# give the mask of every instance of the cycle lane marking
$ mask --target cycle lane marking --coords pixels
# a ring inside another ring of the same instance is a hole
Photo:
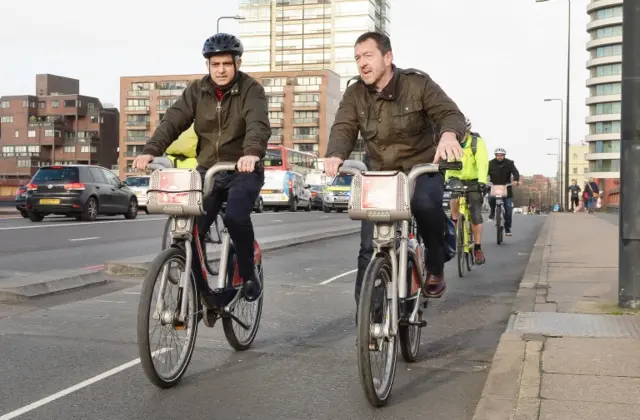
[[[131,361],[95,376],[77,384],[46,397],[6,414],[0,416],[0,420],[10,420],[64,397],[84,388],[139,364],[140,362],[140,357]],[[164,353],[171,349],[168,348],[163,348],[152,353],[154,357]]]

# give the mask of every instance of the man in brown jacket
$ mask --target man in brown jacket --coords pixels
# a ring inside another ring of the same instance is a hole
[[[436,162],[441,159],[460,158],[463,153],[460,143],[465,136],[465,118],[456,105],[437,84],[426,73],[412,69],[398,69],[393,63],[393,55],[390,40],[386,35],[376,32],[367,32],[360,36],[355,42],[355,58],[361,77],[346,89],[331,130],[324,164],[326,173],[333,177],[342,163],[353,151],[359,131],[366,144],[366,153],[372,170],[401,170],[407,172],[417,164]],[[424,293],[430,298],[440,298],[446,290],[444,275],[444,240],[445,214],[442,207],[444,183],[442,174],[428,174],[417,178],[411,206],[427,249],[426,264],[428,275]],[[358,303],[362,280],[373,251],[372,245],[373,223],[364,222],[362,226],[362,242],[355,288],[355,296]]]
[[[239,274],[244,280],[243,294],[247,300],[256,300],[261,294],[261,284],[254,272],[254,232],[250,215],[264,181],[264,167],[258,163],[264,157],[271,132],[268,116],[268,104],[264,89],[256,80],[239,70],[243,48],[242,43],[233,35],[219,33],[205,40],[202,53],[207,60],[209,75],[190,84],[179,99],[167,111],[162,121],[144,148],[141,155],[134,160],[134,167],[144,170],[154,157],[162,155],[172,142],[193,123],[198,139],[197,152],[198,170],[203,176],[210,167],[219,162],[237,161],[238,172],[220,173],[214,181],[214,188],[210,197],[205,198],[204,207],[208,214],[198,218],[198,228],[201,238],[207,233],[226,199],[227,205],[224,221],[237,250]],[[211,291],[203,279],[198,279],[205,298],[215,306],[215,295],[234,296],[228,291]],[[201,273],[199,259],[194,257],[194,273]]]

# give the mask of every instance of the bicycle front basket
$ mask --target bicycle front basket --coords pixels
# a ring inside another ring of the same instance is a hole
[[[490,196],[493,197],[506,197],[507,195],[507,187],[504,185],[494,185],[491,187]]]
[[[202,213],[202,180],[200,175],[196,170],[190,169],[183,169],[170,168],[156,170],[151,174],[148,196],[147,210],[151,213],[158,213],[179,216],[200,216]]]
[[[353,177],[351,188],[351,195],[348,208],[348,214],[351,219],[356,220],[389,221],[410,220],[411,216],[409,201],[409,194],[407,186],[407,177],[403,172],[388,171],[386,172],[366,172],[362,174],[358,174]]]

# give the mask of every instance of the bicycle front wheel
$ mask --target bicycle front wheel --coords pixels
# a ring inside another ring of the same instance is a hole
[[[161,388],[168,388],[176,385],[184,374],[194,351],[198,322],[198,294],[193,274],[191,277],[188,297],[183,294],[183,289],[179,287],[180,279],[185,269],[185,253],[183,249],[170,247],[161,252],[152,263],[143,283],[138,309],[137,332],[138,350],[144,372],[152,383]],[[188,299],[186,320],[182,323],[178,320],[182,299]],[[157,294],[163,298],[164,304],[158,308],[157,296],[154,300],[154,292],[157,288]],[[152,348],[152,342],[156,332],[159,336],[157,348]],[[175,288],[176,294],[166,292]],[[184,337],[179,338],[181,332]]]
[[[391,316],[391,297],[387,295],[387,285],[391,283],[392,275],[391,264],[387,256],[376,256],[369,265],[365,273],[358,307],[357,342],[357,354],[359,374],[363,390],[370,404],[376,407],[384,406],[390,397],[396,369],[397,357],[397,337],[375,338],[372,334],[374,330],[381,331],[386,318]],[[377,359],[380,361],[380,366],[375,367]]]
[[[497,241],[498,246],[502,243],[503,239],[503,235],[502,216],[502,207],[500,206],[496,206],[496,210],[495,221],[496,225]]]

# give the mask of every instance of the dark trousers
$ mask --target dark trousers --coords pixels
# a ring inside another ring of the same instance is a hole
[[[239,273],[243,279],[253,278],[254,268],[254,233],[251,216],[254,206],[264,182],[264,168],[258,168],[253,172],[249,173],[231,172],[221,172],[216,175],[212,192],[210,196],[204,199],[203,206],[207,214],[197,218],[198,229],[201,236],[208,232],[225,201],[227,202],[224,220],[225,225],[236,248]],[[195,257],[196,251],[194,247],[193,270],[197,273],[201,271],[199,259]],[[198,171],[204,179],[206,169],[198,167]]]
[[[426,266],[429,274],[442,275],[444,268],[444,229],[446,216],[442,207],[443,202],[444,184],[442,174],[426,174],[421,176],[416,180],[415,189],[411,202],[411,209],[417,221],[419,230],[427,249],[426,258]],[[370,221],[363,221],[361,225],[361,242],[358,257],[358,268],[355,287],[355,298],[358,303],[364,274],[373,254],[373,239],[374,223]]]
[[[512,198],[503,198],[504,223],[505,230],[510,231],[512,226],[513,202]],[[488,201],[490,206],[490,216],[495,216],[496,202],[496,198],[489,197]]]

